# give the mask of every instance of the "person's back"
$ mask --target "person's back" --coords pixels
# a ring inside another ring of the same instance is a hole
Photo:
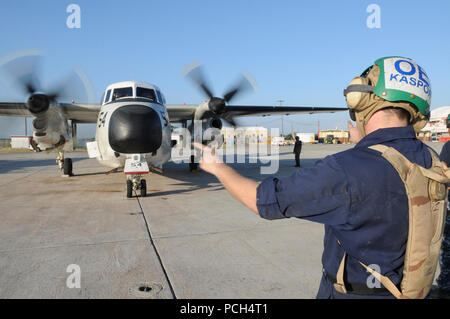
[[[333,155],[333,159],[346,176],[347,182],[346,188],[349,194],[349,200],[348,211],[344,214],[345,218],[332,224],[325,224],[325,244],[323,256],[323,266],[330,282],[335,282],[339,264],[345,250],[348,254],[346,266],[347,282],[354,285],[365,286],[369,275],[359,263],[361,261],[368,265],[374,265],[380,273],[387,276],[397,285],[401,282],[403,269],[404,257],[408,235],[408,198],[402,180],[393,166],[376,151],[369,148],[370,146],[380,144],[395,148],[412,162],[426,168],[431,167],[431,156],[426,146],[421,141],[417,140],[412,127],[397,127],[377,130],[364,138],[353,149]],[[339,293],[329,289],[335,298],[339,297]],[[384,291],[380,295],[390,296],[390,292]]]
[[[302,142],[297,136],[296,139],[294,147],[294,153],[300,154],[302,149]]]

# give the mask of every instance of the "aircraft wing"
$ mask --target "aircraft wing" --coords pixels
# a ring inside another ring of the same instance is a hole
[[[5,102],[0,102],[0,116],[7,116],[28,117],[32,117],[32,115],[27,108],[26,109],[25,103],[17,103],[11,102],[13,103]]]
[[[326,113],[331,113],[348,110],[348,108],[330,107],[316,107],[294,106],[253,106],[231,105],[227,105],[224,113],[217,115],[223,118],[232,123],[235,117],[256,116],[286,115],[303,114]],[[171,122],[176,122],[184,120],[192,120],[198,105],[166,105]]]
[[[60,103],[59,106],[62,112],[68,120],[73,120],[80,123],[96,123],[99,111],[101,106],[98,104],[80,104]],[[8,102],[0,102],[0,116],[32,117],[34,117],[27,108],[25,103]]]
[[[96,123],[98,119],[98,113],[100,112],[101,106],[100,104],[81,104],[61,103],[60,106],[62,109],[63,114],[65,114],[66,119],[74,120],[79,123]]]
[[[245,106],[231,105],[226,107],[226,117],[260,116],[283,115],[305,114],[326,113],[332,113],[342,111],[347,111],[349,108],[325,107],[315,107],[293,106]]]
[[[180,104],[182,105],[167,104],[166,107],[169,117],[170,121],[173,122],[177,122],[185,120],[192,120],[194,117],[195,112],[199,105],[192,105]]]

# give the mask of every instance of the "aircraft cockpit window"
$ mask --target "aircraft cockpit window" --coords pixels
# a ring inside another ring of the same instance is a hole
[[[109,102],[110,96],[111,94],[111,90],[109,90],[106,92],[106,96],[104,101],[105,103]]]
[[[164,102],[162,98],[161,94],[159,90],[156,91],[158,98],[159,102],[162,104],[164,104]]]
[[[127,87],[123,88],[118,88],[114,89],[113,97],[113,101],[114,100],[125,97],[131,97],[133,96],[132,87]]]
[[[153,101],[153,102],[157,102],[155,91],[152,89],[137,87],[136,92],[136,96],[139,97],[147,98]]]

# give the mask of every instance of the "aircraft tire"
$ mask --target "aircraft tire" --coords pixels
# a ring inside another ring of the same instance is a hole
[[[127,188],[127,198],[131,198],[132,197],[133,185],[132,181],[131,180],[127,180],[126,182]]]
[[[73,176],[73,167],[71,158],[64,158],[63,169],[63,171],[64,175]]]
[[[144,179],[142,179],[140,183],[141,183],[140,188],[141,197],[146,197],[147,193],[146,180]]]

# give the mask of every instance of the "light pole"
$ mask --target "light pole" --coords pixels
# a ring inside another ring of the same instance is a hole
[[[281,115],[281,136],[284,136],[284,130],[283,115]],[[282,102],[283,104],[284,100],[279,100],[276,102],[279,102],[279,106],[282,106]]]

